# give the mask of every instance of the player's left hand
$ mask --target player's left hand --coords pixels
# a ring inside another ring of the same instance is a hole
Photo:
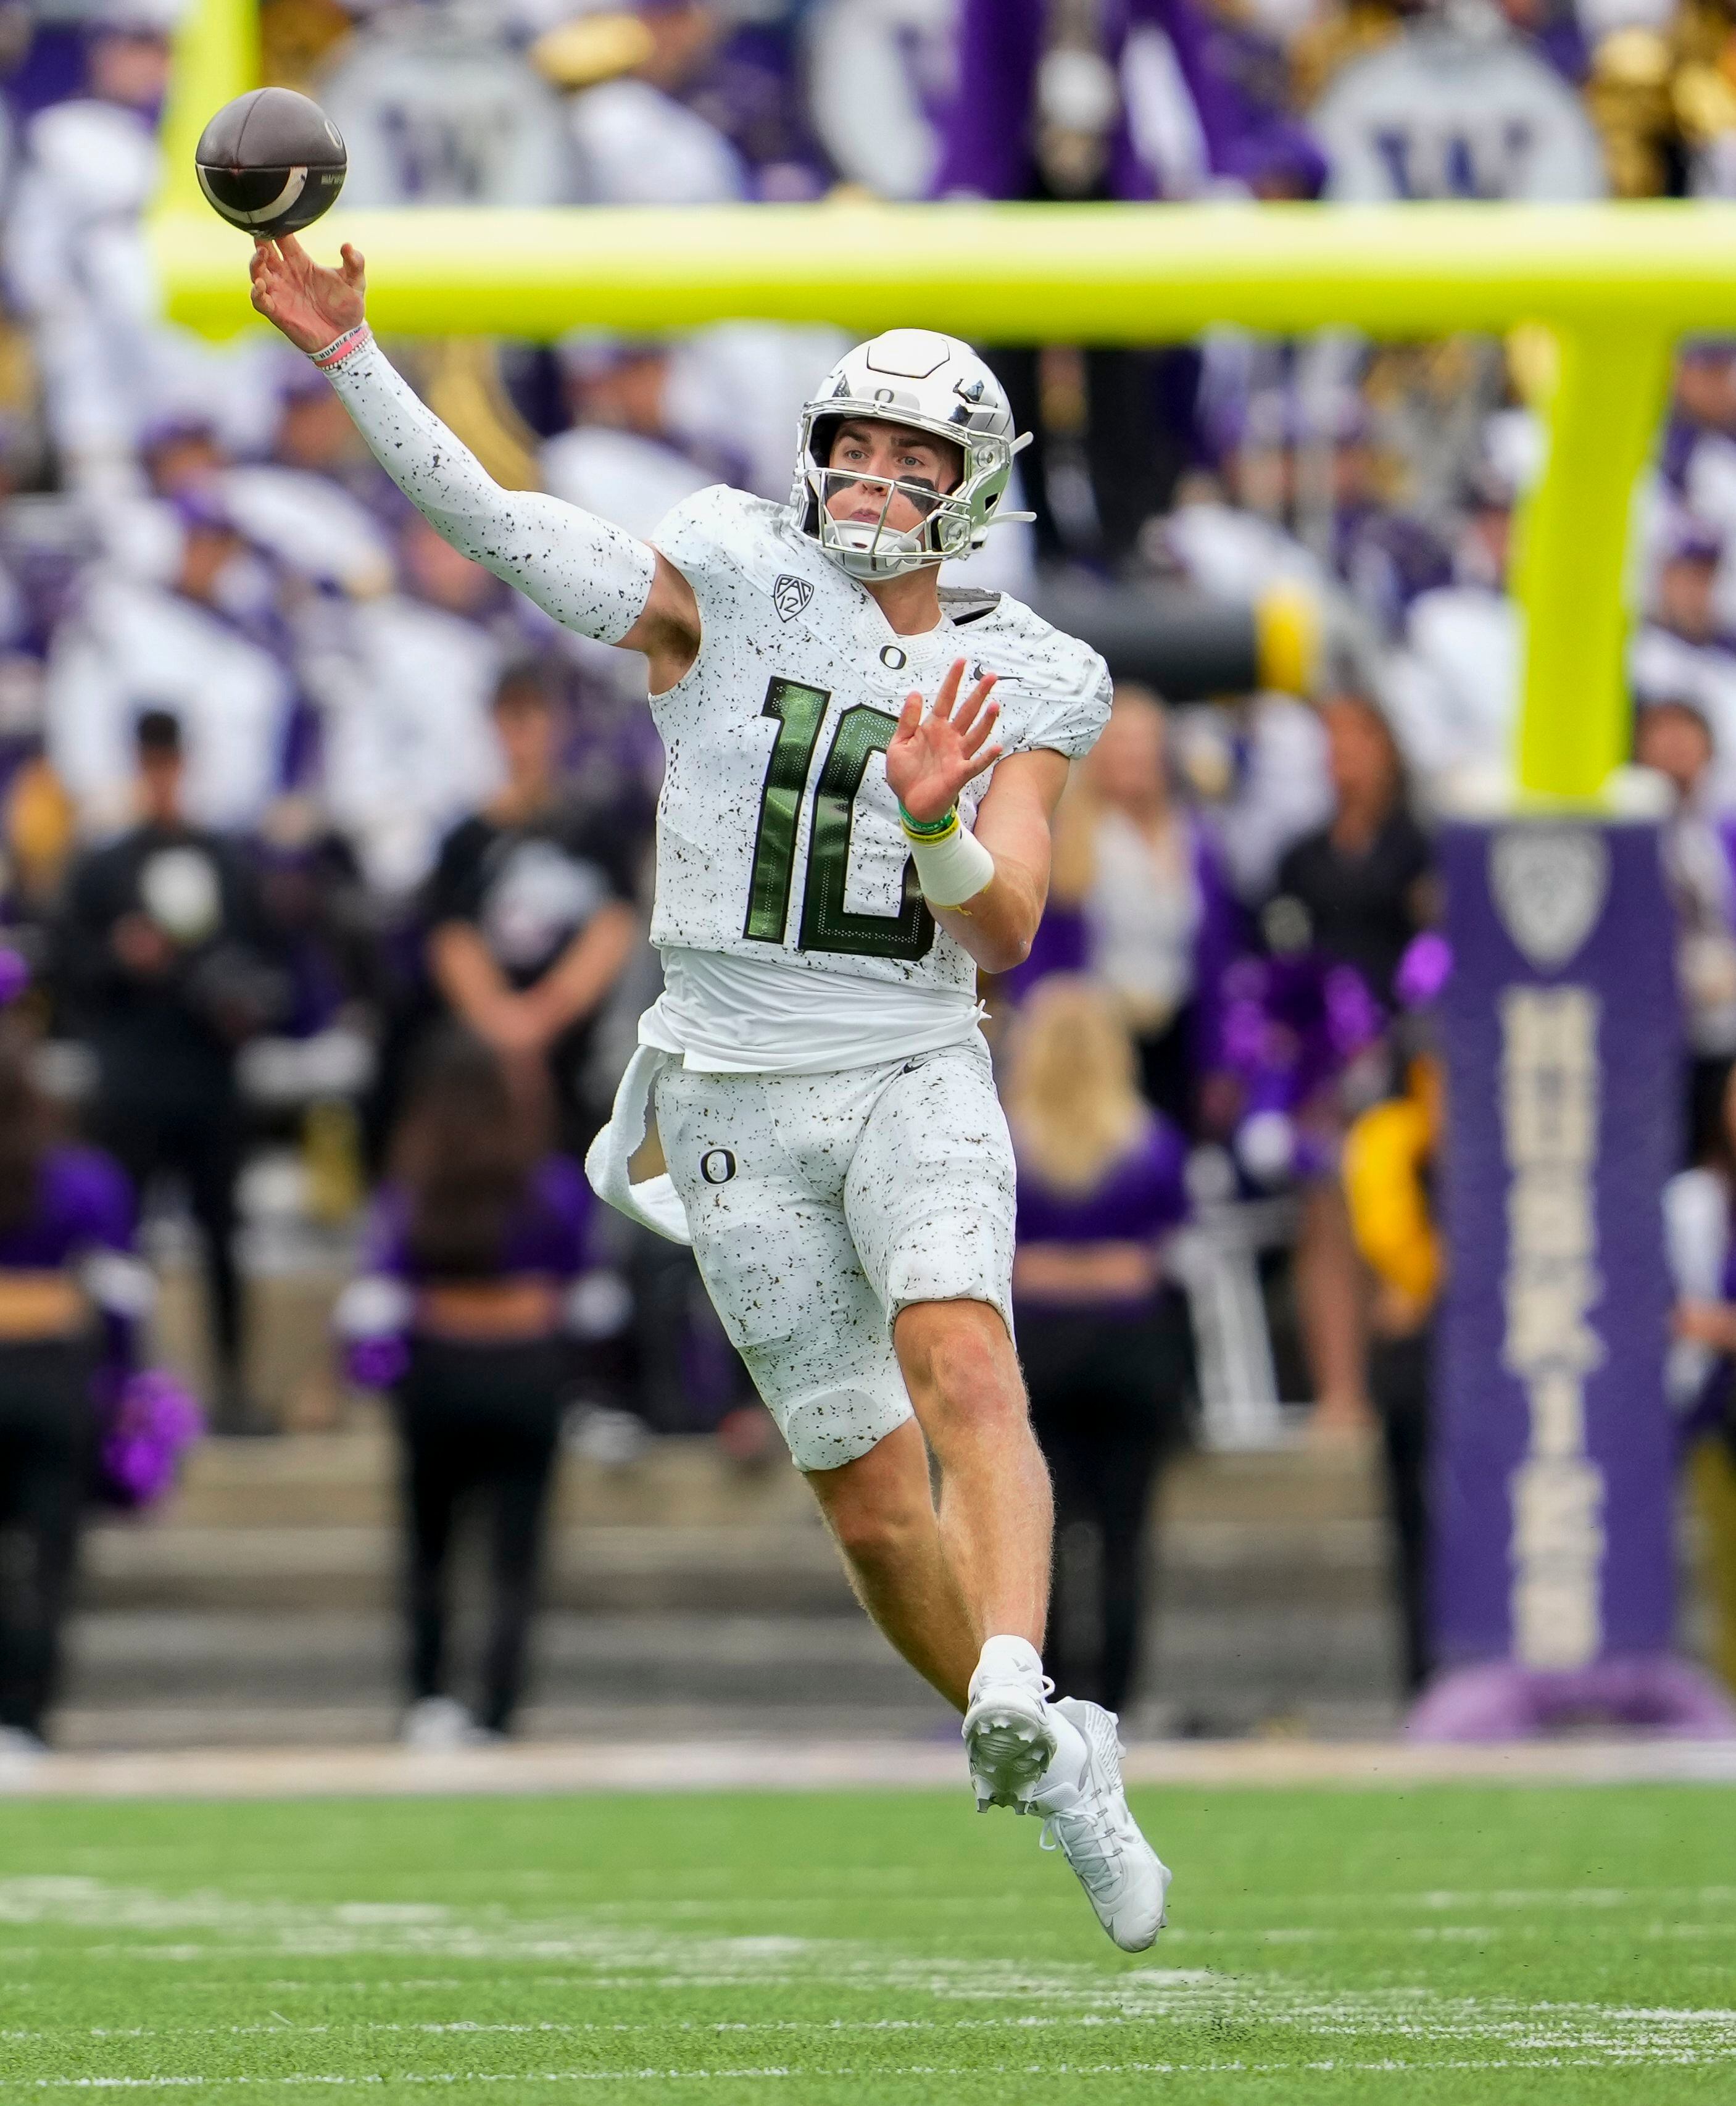
[[[886,780],[912,819],[926,823],[941,818],[955,805],[964,786],[1001,755],[1001,746],[988,743],[1000,711],[991,697],[996,675],[984,674],[961,702],[958,699],[967,664],[961,657],[948,670],[926,715],[922,693],[913,691],[906,698],[886,755]]]

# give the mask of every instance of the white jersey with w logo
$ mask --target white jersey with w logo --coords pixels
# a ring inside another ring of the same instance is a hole
[[[678,506],[653,539],[694,589],[703,628],[699,656],[681,683],[651,701],[668,758],[659,815],[652,940],[664,951],[670,989],[646,1035],[696,1059],[692,1039],[719,1007],[789,1009],[792,1019],[825,1002],[841,1033],[828,1058],[779,1059],[776,1065],[846,1065],[919,1050],[969,1028],[977,968],[963,945],[936,923],[919,889],[883,760],[906,695],[915,688],[931,696],[951,664],[964,656],[971,680],[993,671],[1002,715],[996,736],[1008,754],[1044,747],[1074,757],[1089,750],[1107,718],[1109,678],[1099,656],[1005,595],[942,591],[942,622],[922,635],[897,635],[872,597],[795,529],[786,507],[718,486]],[[969,785],[960,807],[969,824],[993,770]],[[776,1055],[763,1044],[727,1064],[764,1067]],[[935,1036],[942,1016],[963,1022]]]

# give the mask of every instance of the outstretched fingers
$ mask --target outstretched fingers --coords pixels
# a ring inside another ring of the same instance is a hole
[[[989,701],[997,676],[988,674],[981,679],[953,713],[951,721],[955,728],[961,735],[966,733],[987,709],[995,706]]]
[[[249,264],[251,303],[260,311],[271,316],[276,306],[281,283],[280,267],[268,243],[262,240],[256,244]]]
[[[995,729],[1000,713],[998,706],[991,702],[986,705],[969,729],[963,735],[963,747],[965,757],[981,765],[984,764],[980,759],[987,742]]]
[[[932,714],[934,719],[942,722],[951,718],[966,667],[966,661],[961,658],[954,661],[942,681],[936,695]]]
[[[914,735],[920,725],[924,708],[924,698],[919,691],[912,691],[906,697],[900,712],[895,737],[907,738]]]

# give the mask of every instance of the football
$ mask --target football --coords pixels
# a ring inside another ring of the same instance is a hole
[[[196,148],[197,175],[204,196],[222,218],[258,239],[294,233],[315,222],[337,200],[345,178],[348,156],[342,136],[315,101],[287,87],[268,87],[246,93],[226,105],[208,123]]]

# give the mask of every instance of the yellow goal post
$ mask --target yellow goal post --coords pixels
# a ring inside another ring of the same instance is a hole
[[[1628,755],[1630,709],[1625,667],[1633,498],[1664,414],[1676,344],[1685,331],[1736,330],[1736,206],[1663,201],[1614,205],[884,205],[857,202],[745,208],[338,210],[306,238],[322,254],[351,240],[369,259],[370,316],[386,333],[554,338],[578,326],[655,333],[738,317],[832,323],[865,334],[902,323],[939,328],[979,342],[1141,343],[1184,338],[1215,323],[1290,334],[1336,325],[1389,340],[1534,325],[1549,333],[1555,353],[1540,403],[1549,434],[1544,468],[1519,520],[1513,589],[1524,621],[1523,682],[1515,764],[1519,792],[1530,800],[1595,804]],[[193,173],[193,147],[208,116],[259,78],[256,0],[194,0],[181,29],[164,137],[168,173],[150,228],[164,302],[171,318],[217,338],[249,327],[244,239],[206,207]]]

